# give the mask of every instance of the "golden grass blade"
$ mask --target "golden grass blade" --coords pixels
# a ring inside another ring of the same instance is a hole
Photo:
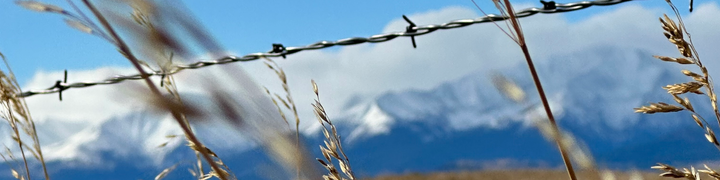
[[[492,75],[492,82],[493,84],[498,90],[500,92],[506,97],[516,102],[517,103],[521,103],[525,102],[526,96],[525,92],[516,83],[502,75],[502,74],[497,73]]]
[[[16,5],[17,4],[22,7],[27,9],[39,12],[54,12],[64,14],[65,10],[57,6],[36,1],[16,1]]]
[[[693,119],[696,123],[696,124],[702,128],[703,128],[705,127],[698,117],[697,115],[693,114],[691,115]]]
[[[176,168],[178,164],[176,164],[172,166],[165,169],[154,178],[155,180],[159,180],[163,179],[171,172]]]
[[[71,19],[66,19],[64,20],[67,25],[73,28],[85,33],[91,34],[93,33],[93,29],[89,27],[83,23],[79,21]]]
[[[683,94],[689,92],[698,93],[696,94],[701,94],[703,93],[698,90],[704,86],[705,85],[699,82],[688,82],[686,83],[674,84],[663,87],[663,89],[667,90],[669,94],[677,95],[678,94]]]
[[[312,80],[313,89],[316,93],[316,98],[315,103],[312,104],[315,109],[315,113],[322,126],[322,131],[326,139],[324,141],[325,146],[320,145],[320,150],[325,160],[319,159],[316,160],[328,170],[328,174],[322,176],[326,179],[345,179],[345,176],[351,180],[356,179],[354,174],[349,164],[349,160],[342,147],[341,140],[337,132],[336,128],[331,122],[319,101],[319,98],[317,84]],[[340,167],[340,172],[336,168],[333,163],[333,159],[335,159]]]
[[[695,64],[695,62],[687,58],[679,57],[681,58],[674,58],[666,56],[659,56],[655,55],[657,56],[652,56],[660,60],[668,62],[675,62],[681,64]]]
[[[720,145],[720,142],[719,144],[714,133],[709,127],[705,127],[706,132],[705,135],[706,139],[710,142],[716,145]]]
[[[168,142],[165,142],[161,144],[156,147],[157,148],[162,148],[168,145]]]
[[[264,64],[270,69],[275,72],[281,82],[282,87],[286,94],[285,98],[282,98],[279,94],[275,93],[273,98],[272,96],[271,98],[273,102],[285,123],[289,125],[289,122],[286,117],[285,114],[279,105],[278,100],[283,104],[286,109],[292,111],[295,118],[295,125],[296,145],[295,149],[297,150],[296,154],[301,154],[299,127],[300,121],[296,105],[292,97],[290,89],[287,80],[287,76],[285,72],[276,62],[271,59],[266,57],[261,58],[265,60]],[[301,176],[300,167],[296,167],[296,178],[300,180]],[[270,95],[269,89],[265,88],[267,94]]]
[[[318,92],[318,88],[317,85],[314,80],[311,80],[312,85],[314,93],[317,95],[315,96],[319,96]]]
[[[11,168],[11,172],[14,178],[19,179],[21,179],[19,174],[16,170],[12,169]]]
[[[684,75],[689,76],[695,78],[702,78],[702,76],[698,74],[688,70],[683,70],[681,71]]]
[[[716,171],[707,166],[707,164],[703,164],[705,168],[705,169],[698,170],[698,172],[707,174],[709,176],[715,179],[716,180],[720,180],[720,173],[719,173]]]
[[[684,108],[682,107],[676,106],[661,102],[657,102],[659,103],[650,103],[650,105],[646,106],[642,106],[638,108],[634,108],[636,114],[637,113],[643,113],[648,114],[659,113],[676,112],[684,110]]]
[[[111,39],[115,44],[121,53],[125,55],[139,73],[152,93],[155,99],[162,100],[163,95],[149,77],[148,73],[143,69],[139,62],[140,61],[131,50],[130,46],[124,41],[110,23],[103,13],[101,13],[99,9],[88,0],[83,0],[84,3],[108,33]],[[184,116],[182,111],[180,111],[184,106],[181,105],[179,109],[177,108],[168,107],[168,110],[186,135],[187,139],[194,145],[200,146],[196,150],[200,150],[202,156],[215,172],[220,171],[220,169],[217,164],[213,163],[214,162],[208,151],[209,151],[198,139],[192,131],[189,126],[183,119]],[[143,8],[144,12],[149,12],[148,9],[151,9],[155,7],[149,7],[154,5],[147,1],[132,1],[129,5],[133,7],[139,7]],[[170,38],[162,39],[165,41],[155,38],[155,45],[168,45],[165,47],[176,47],[175,42],[169,42],[175,39]],[[225,176],[221,172],[218,177],[220,180],[227,180],[227,176]],[[170,103],[166,103],[165,105],[170,105]]]

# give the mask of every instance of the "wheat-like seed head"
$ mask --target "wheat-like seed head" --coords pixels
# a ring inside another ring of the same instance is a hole
[[[680,170],[666,164],[658,163],[658,165],[657,166],[653,166],[650,168],[661,170],[666,172],[660,174],[660,176],[664,177],[681,178],[685,178],[690,180],[694,180],[699,179],[699,174],[697,170],[693,167],[690,168],[692,169],[683,168],[683,170]]]
[[[687,58],[682,57],[676,58],[665,56],[658,56],[656,55],[652,57],[654,57],[660,60],[668,62],[675,62],[681,64],[695,64],[695,61],[691,60],[693,59]]]
[[[684,39],[682,26],[678,26],[676,23],[665,14],[664,13],[664,18],[659,18],[660,21],[664,30],[664,34],[669,41],[677,46],[678,49],[683,56],[688,58],[692,58],[692,50],[691,50],[688,42]]]
[[[690,102],[688,98],[684,98],[684,99],[679,97],[678,94],[671,94],[671,95],[675,101],[686,109],[692,112],[695,112],[691,102]]]
[[[26,8],[27,9],[39,12],[48,12],[59,13],[63,14],[67,13],[66,11],[58,6],[53,5],[51,4],[47,4],[36,1],[17,1],[16,3],[22,7]]]
[[[325,137],[324,146],[319,146],[324,159],[318,159],[316,160],[328,170],[328,174],[322,176],[327,180],[346,180],[337,169],[333,163],[333,159],[337,160],[339,166],[341,171],[348,179],[352,180],[356,179],[349,164],[349,160],[343,149],[340,138],[335,127],[327,116],[327,114],[319,101],[319,97],[317,85],[312,79],[313,90],[316,94],[316,98],[315,103],[312,104],[315,110],[315,114],[322,126],[322,132]]]
[[[299,127],[300,121],[296,105],[292,97],[287,80],[287,76],[285,72],[276,62],[271,59],[266,57],[262,57],[262,59],[266,60],[265,65],[270,69],[276,73],[281,82],[282,87],[286,94],[284,98],[276,93],[274,94],[275,98],[271,98],[273,102],[285,123],[289,125],[289,122],[286,117],[285,114],[276,101],[280,101],[284,107],[288,110],[292,111],[295,118],[295,122],[296,148],[298,152],[295,153],[300,154],[300,149],[301,144],[300,140]],[[296,175],[299,180],[301,171],[300,170],[299,165],[296,171]],[[265,91],[270,95],[269,89]]]
[[[708,82],[705,76],[698,74],[688,70],[682,70],[682,73],[685,75],[693,78],[693,80],[697,81],[706,85],[708,84]]]
[[[218,157],[217,156],[213,151],[208,148],[204,146],[201,147],[197,145],[191,141],[188,141],[188,142],[187,146],[194,150],[195,151],[202,153],[206,153],[214,157]]]
[[[689,92],[690,92],[698,94],[704,94],[699,89],[703,87],[704,84],[699,82],[688,82],[686,83],[674,84],[663,87],[663,89],[667,89],[668,93],[676,95],[679,94],[683,94]]]
[[[642,106],[638,108],[634,108],[636,114],[637,113],[643,113],[647,114],[660,113],[672,112],[676,112],[684,110],[684,108],[682,107],[676,106],[661,102],[657,102],[659,103],[652,103],[651,102],[649,106]]]
[[[666,0],[675,13],[679,23],[677,23],[664,14],[663,17],[659,18],[666,38],[675,45],[683,57],[676,58],[664,56],[652,56],[663,61],[674,62],[680,64],[694,64],[701,70],[702,74],[695,73],[689,70],[680,71],[687,76],[693,78],[693,82],[668,85],[664,87],[677,103],[684,107],[675,106],[664,103],[652,103],[648,106],[643,106],[639,108],[635,108],[635,112],[647,113],[649,114],[659,112],[673,112],[685,110],[690,111],[693,119],[696,124],[703,129],[705,138],[717,148],[720,150],[720,145],[713,130],[707,126],[711,125],[699,114],[694,109],[688,98],[680,98],[679,95],[690,92],[698,94],[706,94],[710,101],[716,118],[720,124],[720,111],[717,104],[717,97],[714,91],[714,87],[706,66],[703,65],[694,47],[689,33],[685,30],[685,26],[679,12],[670,0]],[[682,171],[668,165],[659,163],[659,166],[653,166],[652,169],[658,169],[666,171],[659,176],[699,180],[698,172],[704,173],[716,179],[720,179],[720,174],[706,166],[704,167],[707,169],[698,171],[693,167],[689,170],[684,167]],[[701,87],[705,87],[706,91],[700,91]]]
[[[704,127],[703,123],[702,123],[697,115],[693,114],[691,115],[693,119],[696,123],[696,124],[702,128],[704,128]]]
[[[698,172],[707,174],[709,176],[715,179],[716,180],[720,180],[720,173],[710,168],[705,164],[704,165],[705,169],[698,170]]]
[[[6,120],[10,126],[12,130],[11,136],[19,148],[25,168],[25,176],[22,175],[18,176],[22,179],[24,177],[30,178],[30,171],[25,153],[28,152],[41,163],[44,173],[46,179],[49,179],[41,148],[35,127],[35,124],[29,112],[28,107],[24,100],[17,96],[21,90],[4,55],[0,52],[0,59],[5,63],[8,73],[7,75],[4,71],[0,70],[0,117]],[[20,129],[31,139],[29,143],[21,138]],[[10,159],[14,159],[12,155]]]
[[[710,127],[705,127],[705,136],[708,141],[716,145],[720,145],[720,142],[719,144],[714,133]]]

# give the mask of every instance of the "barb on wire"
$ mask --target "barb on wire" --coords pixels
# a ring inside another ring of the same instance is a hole
[[[201,61],[184,65],[178,65],[169,71],[164,72],[159,70],[147,74],[151,76],[164,76],[174,74],[186,69],[195,69],[219,64],[223,64],[246,61],[251,61],[259,59],[263,57],[284,57],[301,51],[322,49],[334,46],[346,46],[367,43],[377,43],[389,41],[398,37],[413,37],[428,34],[441,29],[453,29],[481,23],[486,23],[494,21],[502,21],[510,18],[509,17],[495,14],[490,14],[485,16],[474,19],[469,19],[457,20],[442,24],[418,26],[412,28],[408,28],[405,32],[398,32],[375,35],[368,37],[355,37],[337,40],[338,41],[321,41],[308,45],[300,47],[284,47],[273,45],[273,50],[267,53],[253,53],[245,55],[241,57],[231,56],[227,56],[216,60],[208,61]],[[528,17],[540,13],[544,14],[561,13],[579,10],[594,6],[610,6],[634,0],[597,0],[593,1],[583,1],[563,4],[557,3],[554,8],[548,8],[548,3],[541,7],[530,8],[515,12],[515,16],[519,18]],[[27,97],[39,94],[46,94],[57,93],[72,88],[78,88],[119,83],[128,80],[142,80],[141,74],[135,74],[133,75],[120,75],[97,82],[79,82],[70,84],[64,83],[58,83],[50,89],[40,90],[32,90],[21,93],[19,97]]]
[[[286,57],[285,52],[286,54],[286,49],[283,44],[278,43],[274,43],[273,45],[272,43],[272,50],[267,53],[280,53],[284,60]]]
[[[67,70],[64,70],[64,77],[62,81],[58,80],[53,86],[47,89],[48,90],[52,90],[57,89],[59,96],[59,101],[62,101],[62,91],[63,91],[70,88],[66,86],[67,82]]]
[[[406,33],[415,33],[418,31],[413,28],[417,27],[416,24],[411,21],[407,16],[404,15],[402,16],[405,21],[409,23],[409,24],[406,28]],[[416,41],[414,36],[410,36],[412,42],[413,48],[417,48]]]
[[[553,9],[557,8],[556,5],[557,4],[553,1],[548,1],[540,0],[540,1],[543,5],[543,9]]]
[[[689,12],[692,12],[693,10],[693,0],[690,0],[689,3]]]

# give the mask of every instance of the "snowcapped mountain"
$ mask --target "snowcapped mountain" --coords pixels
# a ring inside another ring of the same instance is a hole
[[[351,107],[349,112],[365,111],[341,118],[346,125],[339,130],[349,132],[349,157],[355,157],[354,163],[361,167],[356,171],[369,174],[464,168],[478,168],[560,166],[561,162],[554,144],[546,142],[534,127],[530,113],[545,114],[538,105],[539,100],[526,65],[520,64],[513,68],[500,70],[496,72],[477,72],[453,81],[447,82],[427,91],[413,90],[387,93]],[[634,113],[633,108],[652,102],[675,102],[659,87],[691,80],[681,74],[676,64],[662,62],[653,58],[651,53],[639,50],[630,50],[601,47],[556,56],[536,63],[543,85],[548,93],[553,111],[561,126],[583,142],[597,158],[598,163],[609,168],[631,167],[636,168],[646,168],[657,162],[691,163],[709,160],[702,157],[714,157],[718,152],[703,139],[702,133],[685,113],[647,115]],[[492,86],[490,73],[501,73],[517,82],[528,95],[530,103],[526,105],[519,105],[504,97]],[[661,146],[670,143],[684,144],[694,148],[691,154],[685,148]],[[696,108],[703,112],[711,112],[709,104],[697,104]],[[696,102],[707,102],[703,98],[690,98]],[[380,168],[375,164],[384,164]]]
[[[528,167],[556,167],[562,165],[555,145],[546,141],[533,125],[531,114],[544,112],[537,105],[539,101],[526,65],[520,64],[514,67],[493,72],[478,72],[441,84],[430,90],[409,90],[385,93],[378,96],[352,98],[344,107],[343,115],[334,119],[345,142],[345,148],[355,172],[361,177],[387,173],[467,169],[517,168]],[[695,124],[683,113],[656,115],[634,114],[632,108],[656,101],[673,102],[660,86],[687,81],[674,64],[660,62],[644,51],[601,47],[559,55],[535,63],[560,126],[585,143],[601,166],[612,168],[626,167],[645,168],[656,162],[672,162],[691,163],[706,160],[717,153],[702,137]],[[179,162],[183,168],[191,167],[194,161],[192,153],[180,138],[167,138],[166,135],[180,135],[180,131],[169,117],[138,109],[132,113],[93,124],[54,123],[50,121],[38,125],[39,133],[48,128],[59,129],[50,134],[41,134],[41,139],[54,143],[45,147],[54,179],[66,179],[108,177],[150,179],[164,168]],[[236,131],[219,124],[206,124],[197,126],[199,135],[243,179],[272,178],[268,176],[276,165],[255,145]],[[502,96],[493,86],[490,78],[492,73],[500,73],[516,82],[527,93],[528,103],[518,104]],[[323,137],[308,132],[304,138],[309,149],[315,152]],[[709,113],[709,105],[695,104],[696,110]],[[77,138],[77,141],[62,141],[56,138]],[[203,100],[198,95],[189,95],[191,99]],[[684,144],[682,146],[664,146],[668,143]],[[692,152],[682,148],[692,146]],[[158,148],[162,143],[167,143],[166,147]],[[89,173],[88,169],[99,169]]]
[[[644,115],[632,113],[633,108],[650,102],[668,100],[669,98],[660,87],[672,83],[687,81],[672,64],[664,63],[653,58],[651,54],[641,51],[622,50],[609,48],[597,48],[554,57],[551,60],[539,62],[537,66],[542,82],[549,95],[555,111],[579,117],[570,121],[574,124],[590,125],[590,130],[602,132],[623,130],[635,127]],[[381,109],[367,108],[367,115],[376,114],[380,111],[396,121],[413,121],[430,117],[441,117],[446,127],[455,130],[462,130],[480,127],[501,128],[509,123],[516,122],[528,123],[522,112],[525,107],[514,103],[504,97],[495,89],[490,81],[491,73],[501,73],[516,81],[528,94],[531,102],[539,103],[533,83],[525,65],[521,64],[513,68],[500,70],[496,72],[477,72],[454,81],[445,83],[429,91],[408,90],[401,92],[391,92],[377,97],[373,102],[356,105],[364,107],[377,107]],[[354,118],[362,123],[372,123],[373,119]],[[654,126],[667,127],[665,123],[647,122]],[[381,118],[384,124],[393,124],[386,118]],[[358,118],[364,115],[353,115]]]

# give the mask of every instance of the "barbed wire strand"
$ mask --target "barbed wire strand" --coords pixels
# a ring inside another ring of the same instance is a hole
[[[374,35],[366,38],[362,37],[355,37],[337,40],[338,41],[321,41],[308,45],[300,47],[278,47],[278,44],[274,44],[273,50],[266,53],[253,53],[245,55],[241,57],[231,56],[227,56],[216,60],[208,61],[201,61],[189,64],[175,66],[171,71],[159,71],[149,72],[149,76],[163,76],[172,75],[186,69],[196,69],[214,65],[257,60],[263,57],[283,57],[303,51],[310,50],[317,50],[335,46],[346,46],[367,43],[379,43],[389,41],[398,37],[413,37],[428,34],[441,29],[450,29],[459,28],[475,24],[485,23],[509,19],[510,17],[493,14],[488,15],[474,19],[468,19],[456,20],[441,24],[408,27],[405,32],[398,32]],[[585,1],[570,3],[555,3],[554,7],[550,4],[544,3],[544,7],[540,8],[537,7],[525,9],[517,12],[515,16],[522,18],[531,16],[539,13],[546,14],[561,13],[575,11],[594,6],[610,6],[634,0],[597,0],[595,1]],[[33,90],[22,92],[18,97],[28,97],[40,94],[50,94],[59,92],[74,88],[80,88],[101,85],[117,84],[127,80],[140,80],[144,78],[138,73],[133,75],[118,75],[101,81],[93,82],[78,82],[69,84],[65,82],[58,82],[52,87],[42,90]]]

